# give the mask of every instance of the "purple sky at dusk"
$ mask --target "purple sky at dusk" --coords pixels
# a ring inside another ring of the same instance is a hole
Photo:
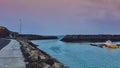
[[[47,35],[72,34],[120,34],[120,0],[0,0],[0,25],[8,27],[10,30],[19,32],[19,20],[21,17],[22,21],[22,33],[27,33],[36,34]]]

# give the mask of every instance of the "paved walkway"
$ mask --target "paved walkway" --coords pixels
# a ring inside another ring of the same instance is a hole
[[[27,68],[25,67],[26,65],[24,61],[24,58],[22,54],[20,49],[20,45],[17,41],[13,40],[11,40],[11,42],[6,46],[0,50],[0,68]]]

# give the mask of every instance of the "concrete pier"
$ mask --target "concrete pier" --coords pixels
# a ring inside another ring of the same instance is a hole
[[[24,34],[19,34],[16,32],[9,31],[7,28],[0,26],[0,38],[8,39],[12,39],[7,41],[6,39],[3,43],[3,40],[0,40],[0,68],[69,68],[69,67],[60,62],[56,59],[51,56],[45,52],[41,50],[38,48],[37,47],[38,45],[32,43],[30,40],[47,39],[57,39],[57,37],[55,36],[42,36],[38,35]]]
[[[21,38],[22,39],[18,38],[15,40],[10,40],[10,43],[4,46],[0,51],[0,68],[68,68],[70,67],[66,66],[65,65],[54,58],[50,56],[50,55],[43,51],[38,48],[37,49],[37,45],[32,43],[31,41]],[[1,41],[0,43],[2,43]]]
[[[11,42],[3,48],[0,50],[0,68],[26,68],[26,65],[24,61],[24,58],[20,49],[20,46],[22,45],[18,44],[20,43],[15,40],[11,40]]]

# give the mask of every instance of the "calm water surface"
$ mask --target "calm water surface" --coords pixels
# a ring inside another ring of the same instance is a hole
[[[33,43],[38,44],[40,49],[43,50],[49,54],[63,63],[68,66],[70,66],[70,68],[120,68],[120,49],[118,48],[119,49],[115,49],[101,48],[88,45],[90,44],[90,42],[78,43],[67,43],[57,40],[40,40],[38,41],[33,41]],[[117,43],[119,43],[118,41]]]

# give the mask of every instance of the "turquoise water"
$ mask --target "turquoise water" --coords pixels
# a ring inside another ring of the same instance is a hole
[[[120,68],[120,50],[119,48],[117,49],[100,48],[99,47],[91,46],[90,45],[89,46],[90,42],[78,43],[67,43],[57,40],[41,40],[39,41],[33,41],[33,43],[35,43],[39,45],[39,48],[43,50],[54,57],[55,58],[62,62],[63,63],[68,66],[70,66],[70,68]]]

